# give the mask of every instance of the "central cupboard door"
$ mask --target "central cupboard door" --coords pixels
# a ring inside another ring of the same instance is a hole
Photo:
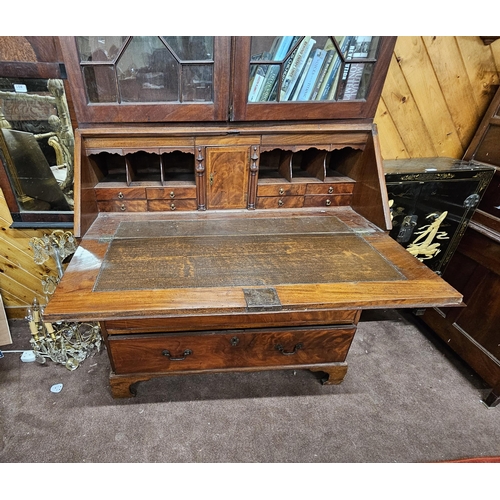
[[[207,167],[207,199],[209,209],[240,209],[247,208],[249,176],[250,156],[250,146],[246,147],[239,146],[237,147],[209,147],[206,149]]]

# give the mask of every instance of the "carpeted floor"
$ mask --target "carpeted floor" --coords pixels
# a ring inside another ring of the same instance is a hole
[[[349,368],[345,381],[340,386],[322,386],[311,371],[282,371],[166,377],[138,384],[136,398],[114,401],[108,387],[109,364],[105,351],[89,359],[73,372],[51,362],[44,365],[20,362],[20,354],[8,353],[0,361],[0,461],[4,463],[44,462],[167,463],[315,463],[425,463],[500,455],[500,408],[487,408],[481,401],[489,392],[488,387],[438,339],[422,327],[414,324],[411,314],[387,310],[364,313],[347,360]],[[1,349],[29,349],[29,330],[25,321],[10,323],[14,344]],[[63,390],[57,394],[50,391],[51,385],[63,383]]]

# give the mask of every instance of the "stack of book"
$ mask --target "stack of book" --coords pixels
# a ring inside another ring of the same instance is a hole
[[[248,102],[281,101],[307,101],[350,100],[364,97],[358,95],[366,63],[351,63],[350,60],[366,58],[370,52],[372,37],[357,37],[353,36],[337,37],[337,47],[330,36],[323,47],[318,47],[315,39],[310,36],[283,36],[275,39],[269,52],[264,52],[252,58]]]

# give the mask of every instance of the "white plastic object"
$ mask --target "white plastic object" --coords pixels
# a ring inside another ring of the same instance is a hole
[[[52,393],[58,393],[62,391],[63,385],[64,384],[60,383],[52,386],[50,390],[51,390]]]
[[[34,351],[30,350],[31,351],[24,351],[21,356],[21,361],[26,362],[34,362],[36,358]]]

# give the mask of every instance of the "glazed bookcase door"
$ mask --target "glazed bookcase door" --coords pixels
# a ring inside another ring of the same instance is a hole
[[[115,122],[128,123],[181,122],[227,120],[229,93],[229,71],[230,37],[190,36],[80,36],[76,37],[61,37],[60,42],[72,90],[79,123],[108,123]]]
[[[238,67],[234,74],[234,98],[232,119],[237,120],[295,120],[299,116],[309,119],[373,119],[390,60],[396,37],[352,36],[258,36],[258,37],[235,37],[235,62]]]

